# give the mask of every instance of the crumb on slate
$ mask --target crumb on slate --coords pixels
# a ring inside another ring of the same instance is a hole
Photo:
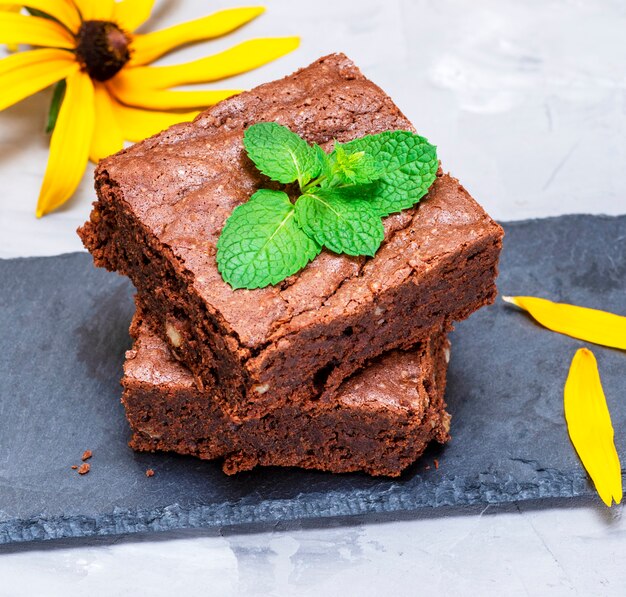
[[[78,469],[78,473],[81,475],[87,474],[90,470],[90,465],[87,463],[83,463]]]
[[[73,465],[72,464],[71,469],[75,470],[79,468],[78,467],[77,465]]]
[[[151,469],[147,469],[145,473],[147,477],[151,477],[154,476],[155,473],[153,469],[149,468]]]
[[[438,459],[435,459],[434,458],[433,463],[435,467],[435,469],[438,469],[439,467],[439,463]]]
[[[82,461],[85,461],[92,457],[92,451],[90,450],[85,450],[81,458]]]

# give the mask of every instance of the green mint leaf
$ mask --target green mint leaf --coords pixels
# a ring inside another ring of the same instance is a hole
[[[319,167],[319,173],[315,176],[329,176],[331,172],[331,163],[330,156],[317,144],[313,144],[313,150],[315,151]],[[314,180],[313,183],[317,183]]]
[[[226,222],[217,244],[217,260],[218,268],[224,280],[234,288],[259,288],[278,283],[298,271],[319,254],[321,247],[297,226],[294,206],[285,192],[262,189],[253,194],[248,202],[236,207]]]
[[[64,98],[66,89],[66,84],[65,80],[61,80],[54,85],[53,89],[53,93],[49,110],[45,131],[48,135],[53,132],[57,121],[62,102]]]
[[[384,237],[384,231],[381,219],[372,208],[369,201],[355,198],[347,198],[333,189],[314,189],[298,198],[295,207],[298,223],[306,234],[336,253],[345,253],[351,255],[366,255],[373,256],[379,247]]]
[[[331,172],[331,179],[327,186],[346,185],[354,185],[367,184],[379,179],[384,173],[384,168],[375,157],[363,150],[355,150],[343,144],[336,143],[333,151],[329,157]]]
[[[245,130],[244,137],[244,145],[249,157],[261,172],[273,180],[285,184],[297,181],[301,187],[305,185],[312,179],[319,175],[321,169],[319,153],[303,139],[285,127],[274,122],[256,123]]]
[[[431,145],[426,139],[408,131],[390,131],[368,136],[346,143],[343,147],[348,151],[362,151],[376,159],[385,171],[377,182],[376,193],[370,200],[378,215],[383,216],[412,207],[425,195],[435,179],[438,168],[438,160],[435,146]]]
[[[367,184],[341,186],[332,188],[333,193],[335,193],[346,199],[360,199],[368,201],[371,208],[374,204],[371,199],[377,196],[379,188],[379,181],[377,181]],[[374,209],[375,213],[378,210]]]

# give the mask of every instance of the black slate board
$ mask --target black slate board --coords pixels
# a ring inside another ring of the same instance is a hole
[[[446,448],[432,451],[398,480],[373,479],[361,474],[337,475],[288,469],[260,469],[228,478],[215,463],[168,455],[134,454],[126,445],[129,434],[121,404],[119,383],[124,352],[130,346],[127,331],[133,308],[131,285],[120,276],[95,269],[86,253],[0,261],[0,543],[188,528],[215,527],[376,513],[417,513],[420,509],[594,495],[570,444],[562,416],[562,389],[572,355],[581,342],[543,330],[522,313],[500,302],[475,314],[454,332],[447,398],[453,416],[452,441]],[[626,314],[626,217],[565,216],[557,218],[508,224],[499,287],[504,294],[533,294]],[[618,451],[626,455],[624,432],[626,428],[626,354],[597,347],[596,353],[614,424]],[[70,468],[87,448],[93,451],[90,474],[82,477]],[[437,457],[440,469],[425,467]],[[144,474],[149,466],[157,472],[151,479]]]

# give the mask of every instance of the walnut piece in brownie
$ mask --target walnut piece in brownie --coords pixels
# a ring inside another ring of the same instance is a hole
[[[290,76],[231,98],[205,111],[192,123],[180,124],[101,162],[96,173],[97,200],[90,219],[78,232],[97,264],[129,276],[139,291],[154,328],[204,387],[241,419],[258,416],[271,405],[305,404],[311,400],[331,398],[343,381],[368,362],[393,349],[408,349],[495,299],[495,281],[503,231],[453,177],[441,173],[420,205],[385,219],[385,240],[374,258],[356,258],[325,251],[298,274],[273,287],[234,291],[222,279],[216,267],[215,247],[225,221],[235,207],[245,201],[260,187],[272,187],[246,156],[242,142],[244,128],[257,121],[278,121],[309,141],[329,149],[334,139],[343,142],[368,134],[397,129],[414,130],[413,126],[382,90],[367,79],[348,58],[338,53],[321,59]]]
[[[209,392],[198,390],[192,374],[172,356],[166,344],[137,315],[130,330],[134,337],[133,358],[125,361],[123,384],[123,401],[132,431],[131,448],[142,451],[171,451],[207,459],[224,458],[223,470],[230,474],[260,465],[295,466],[335,472],[364,471],[373,475],[396,476],[420,456],[430,441],[446,442],[449,438],[449,416],[445,410],[444,394],[449,345],[444,335],[440,334],[409,351],[393,351],[343,383],[332,400],[322,398],[311,402],[306,410],[290,403],[269,408],[265,414],[242,422],[232,419]]]

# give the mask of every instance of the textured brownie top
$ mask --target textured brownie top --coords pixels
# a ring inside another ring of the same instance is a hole
[[[324,252],[304,270],[275,287],[253,290],[232,290],[222,279],[216,267],[215,246],[227,217],[237,205],[245,201],[261,186],[269,188],[273,185],[259,173],[244,152],[242,140],[245,127],[259,121],[277,121],[328,150],[334,139],[343,142],[368,134],[397,129],[414,130],[410,123],[382,90],[365,78],[347,57],[337,54],[325,57],[286,78],[233,97],[204,112],[194,122],[177,125],[100,163],[96,177],[120,187],[126,205],[182,268],[187,283],[202,297],[211,313],[237,344],[244,358],[294,332],[348,314],[371,304],[375,295],[403,282],[407,277],[437,266],[438,260],[482,235],[499,233],[499,229],[453,177],[440,176],[420,206],[385,219],[386,238],[374,259],[356,258]]]
[[[424,384],[428,385],[432,380],[424,380],[424,374],[432,375],[436,373],[431,351],[427,341],[411,351],[393,351],[374,361],[371,365],[344,381],[334,398],[332,408],[338,403],[351,407],[361,407],[374,411],[379,409],[410,412],[412,416],[421,417],[428,407],[428,391]],[[124,367],[125,384],[136,382],[153,386],[166,386],[168,390],[187,389],[197,391],[193,375],[173,357],[166,343],[150,330],[146,324],[134,322],[131,329],[135,339],[132,350],[127,351]]]

